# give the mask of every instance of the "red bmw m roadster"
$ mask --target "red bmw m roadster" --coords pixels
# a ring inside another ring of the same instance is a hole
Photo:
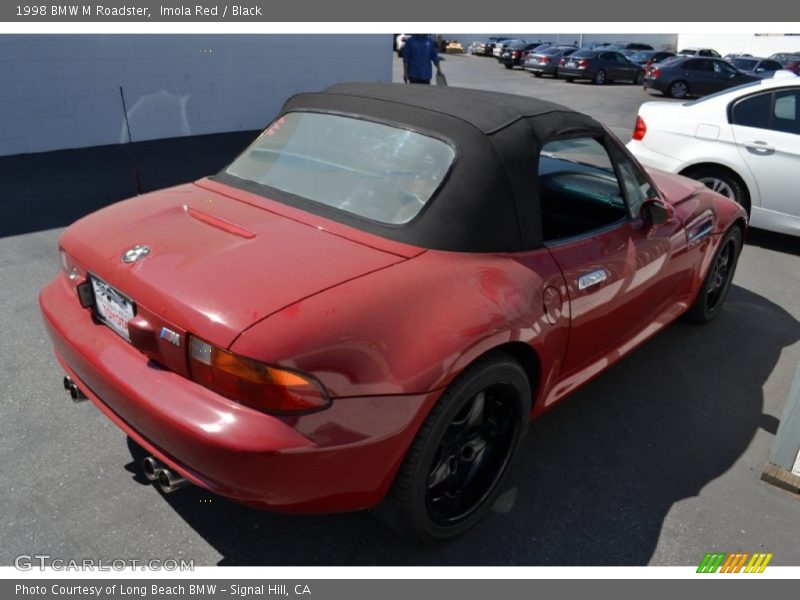
[[[425,540],[457,535],[479,521],[499,494],[519,457],[530,421],[683,314],[702,323],[721,312],[746,231],[746,213],[739,205],[686,178],[643,169],[610,131],[588,116],[536,99],[475,90],[380,84],[346,84],[290,98],[275,121],[221,173],[196,182],[140,196],[102,209],[67,228],[59,241],[63,271],[41,291],[39,304],[72,397],[87,397],[150,454],[142,468],[168,492],[188,482],[252,506],[281,511],[324,512],[372,508],[395,529]]]

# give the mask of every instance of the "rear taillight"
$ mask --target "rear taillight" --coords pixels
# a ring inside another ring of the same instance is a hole
[[[655,79],[659,77],[660,77],[661,73],[660,69],[657,67],[652,67],[649,73],[650,78]]]
[[[583,59],[582,59],[578,61],[578,67],[581,68],[585,68],[589,66],[589,60]]]
[[[328,407],[331,400],[320,382],[310,376],[293,370],[273,366],[234,354],[195,337],[190,337],[189,344],[190,371],[192,380],[232,400],[261,411],[276,414],[289,414],[319,410]]]
[[[559,62],[559,66],[564,66],[566,62],[566,60],[565,58],[561,58]]]
[[[646,125],[644,121],[641,117],[637,115],[634,130],[632,135],[632,139],[637,141],[641,141],[644,137],[646,133]]]
[[[548,57],[540,57],[539,59],[539,63],[542,64],[546,64],[550,62],[550,58]]]
[[[518,51],[513,51],[512,53],[513,57],[518,57],[520,56],[520,52]]]

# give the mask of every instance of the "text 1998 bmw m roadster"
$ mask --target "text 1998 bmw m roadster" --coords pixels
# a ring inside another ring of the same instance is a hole
[[[348,84],[290,98],[277,119],[247,150],[216,176],[118,203],[79,220],[65,231],[59,243],[64,270],[40,292],[40,309],[73,393],[83,393],[149,453],[145,471],[169,490],[184,479],[252,506],[292,512],[329,512],[377,507],[377,514],[400,531],[424,539],[452,537],[473,525],[491,506],[518,458],[530,417],[538,415],[683,313],[697,321],[709,321],[719,312],[731,282],[747,223],[742,207],[685,177],[644,171],[618,140],[595,120],[558,105],[527,98],[466,89],[374,84]]]

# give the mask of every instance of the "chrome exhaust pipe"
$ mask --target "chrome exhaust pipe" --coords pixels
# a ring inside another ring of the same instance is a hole
[[[162,491],[166,494],[170,494],[184,487],[190,483],[187,480],[176,473],[167,468],[163,468],[158,475],[158,483]]]
[[[70,396],[74,402],[80,402],[87,399],[87,397],[78,387],[75,383],[70,381],[68,388]]]
[[[147,456],[142,462],[142,470],[146,478],[151,482],[155,482],[158,478],[161,471],[166,467],[152,456]]]
[[[66,391],[70,391],[70,388],[72,384],[73,386],[73,382],[69,376],[64,376],[63,381],[63,386],[65,390]]]

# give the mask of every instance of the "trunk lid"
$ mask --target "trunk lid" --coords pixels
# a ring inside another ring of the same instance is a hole
[[[154,314],[221,347],[227,348],[242,331],[256,322],[304,298],[349,280],[405,260],[410,256],[380,248],[380,243],[369,245],[327,230],[322,225],[302,221],[194,184],[187,184],[120,202],[80,219],[62,234],[61,245],[75,261]],[[136,245],[147,245],[151,251],[138,261],[127,264],[122,261],[122,254]]]

